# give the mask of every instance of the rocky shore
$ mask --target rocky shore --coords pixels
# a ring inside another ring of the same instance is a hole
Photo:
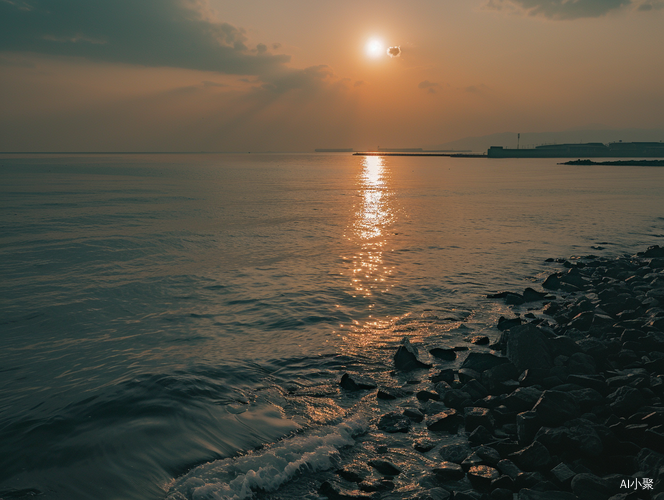
[[[483,352],[472,350],[461,364],[453,364],[463,347],[440,347],[428,349],[430,356],[421,356],[406,338],[394,355],[393,375],[400,380],[413,379],[396,386],[384,386],[347,373],[340,379],[341,391],[362,393],[381,402],[395,402],[392,411],[381,414],[374,423],[376,432],[412,437],[412,447],[433,465],[420,475],[414,497],[391,494],[402,471],[388,455],[369,460],[365,467],[348,466],[338,469],[334,480],[321,483],[318,493],[331,499],[374,498],[413,498],[437,500],[576,500],[664,499],[664,248],[655,246],[635,255],[611,259],[589,256],[548,261],[559,268],[542,283],[543,292],[528,288],[521,292],[506,291],[487,296],[516,307],[514,316],[498,321],[499,338],[475,337],[473,344],[489,344]],[[367,480],[367,470],[381,479]],[[397,404],[408,398],[419,404]]]

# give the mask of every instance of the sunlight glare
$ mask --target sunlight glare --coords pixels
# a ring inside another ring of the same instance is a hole
[[[366,53],[369,57],[373,58],[377,58],[384,54],[385,52],[384,44],[380,40],[376,39],[371,39],[365,47]]]

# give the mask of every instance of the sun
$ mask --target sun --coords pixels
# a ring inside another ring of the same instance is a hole
[[[378,39],[372,39],[367,42],[365,49],[366,55],[372,58],[377,58],[385,54],[385,47],[382,41]]]

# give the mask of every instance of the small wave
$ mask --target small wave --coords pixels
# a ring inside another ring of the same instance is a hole
[[[166,500],[192,500],[196,499],[233,500],[247,500],[253,498],[256,491],[273,492],[300,474],[308,472],[318,472],[336,467],[341,449],[353,445],[356,437],[366,432],[369,424],[363,419],[355,418],[336,425],[317,430],[306,435],[299,435],[285,439],[267,448],[252,452],[244,456],[219,460],[197,467],[171,485]]]

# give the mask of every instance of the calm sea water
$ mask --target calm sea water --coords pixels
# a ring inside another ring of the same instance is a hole
[[[561,166],[552,159],[507,160],[319,155],[203,155],[1,156],[0,163],[0,498],[90,499],[243,498],[275,492],[283,497],[316,498],[314,481],[295,481],[306,472],[312,477],[333,467],[337,453],[357,441],[378,408],[340,393],[336,382],[345,371],[385,378],[396,346],[404,335],[422,347],[463,344],[467,334],[498,335],[493,326],[506,307],[484,298],[487,293],[535,285],[554,268],[543,259],[587,254],[616,255],[664,242],[664,169],[635,167]]]

